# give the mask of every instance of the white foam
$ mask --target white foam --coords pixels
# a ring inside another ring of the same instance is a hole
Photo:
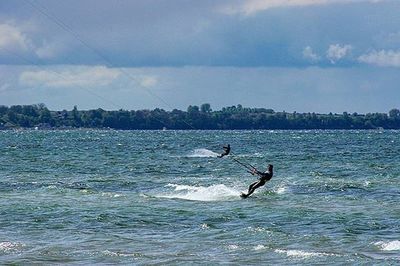
[[[201,148],[203,149],[195,149],[192,153],[187,156],[189,157],[217,157],[219,154],[207,149]]]
[[[132,253],[125,253],[115,252],[107,250],[103,251],[103,254],[108,256],[119,257],[138,257],[142,256],[140,254]]]
[[[260,227],[254,227],[254,228],[250,226],[250,227],[247,228],[247,230],[251,231],[249,232],[254,232],[258,233],[259,232],[263,232],[268,231],[264,228]]]
[[[230,200],[234,198],[239,199],[240,192],[232,188],[230,188],[222,184],[214,185],[206,187],[202,186],[194,186],[174,184],[168,184],[166,187],[175,189],[173,192],[163,193],[155,196],[157,197],[168,198],[174,198],[190,200],[197,201],[213,201]]]
[[[0,251],[8,252],[12,251],[17,250],[23,246],[22,244],[10,242],[0,242]]]
[[[228,245],[227,248],[230,250],[234,250],[239,249],[239,246],[234,244],[230,244],[232,245]]]
[[[100,194],[102,195],[101,196],[105,197],[116,198],[124,196],[121,194],[108,192],[104,192]]]
[[[381,241],[374,243],[382,250],[387,251],[391,251],[400,250],[400,241],[398,240],[394,240],[396,241],[391,241],[387,242]]]
[[[254,247],[254,250],[258,251],[259,250],[263,250],[267,248],[263,245],[256,245],[258,246]]]
[[[365,187],[369,187],[371,183],[370,181],[364,181],[364,185]]]
[[[287,187],[285,186],[281,186],[276,189],[275,190],[276,193],[279,194],[283,194],[287,191]]]
[[[315,257],[328,256],[334,256],[334,254],[323,253],[315,252],[310,252],[299,250],[286,250],[276,249],[275,252],[278,253],[285,254],[290,257],[305,258]]]
[[[166,187],[171,187],[175,189],[175,191],[190,190],[197,190],[197,187],[186,185],[169,184],[168,185],[167,183]]]
[[[201,225],[201,229],[205,230],[210,228],[208,224],[204,223]]]

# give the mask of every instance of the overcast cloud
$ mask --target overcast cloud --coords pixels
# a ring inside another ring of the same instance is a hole
[[[231,0],[211,1],[155,0],[139,1],[72,0],[67,1],[35,0],[0,1],[0,105],[44,103],[52,109],[72,108],[75,104],[82,109],[102,107],[108,109],[122,108],[129,109],[162,107],[166,109],[177,108],[184,109],[191,104],[210,103],[213,109],[239,104],[252,107],[264,107],[279,110],[307,112],[386,112],[392,108],[399,108],[400,91],[396,88],[400,81],[400,15],[400,1],[390,0]],[[115,103],[111,106],[103,97]]]

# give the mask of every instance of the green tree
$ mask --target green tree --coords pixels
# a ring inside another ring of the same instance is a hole
[[[45,107],[43,107],[39,112],[39,123],[46,123],[51,125],[52,127],[55,123],[55,121],[52,116],[50,110]]]
[[[394,118],[395,119],[400,118],[400,110],[398,109],[391,109],[389,112],[389,116],[390,118]]]
[[[189,105],[187,109],[187,113],[190,115],[197,114],[199,113],[199,107],[195,105],[194,106],[190,105]]]
[[[203,104],[202,104],[200,108],[201,112],[206,113],[210,113],[212,111],[211,106],[209,103],[205,103]]]
[[[74,127],[82,127],[82,121],[81,114],[78,110],[76,104],[71,112],[72,114],[73,123],[72,123]]]

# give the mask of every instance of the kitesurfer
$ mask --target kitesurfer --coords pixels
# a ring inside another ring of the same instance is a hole
[[[229,155],[230,151],[231,147],[230,149],[230,144],[225,145],[227,146],[223,146],[224,152],[220,155],[216,157],[221,158],[224,156]]]
[[[247,194],[242,192],[241,197],[246,198],[252,194],[256,189],[262,186],[268,181],[272,178],[273,174],[273,165],[269,164],[268,167],[267,171],[263,172],[256,170],[258,169],[253,168],[253,169],[250,173],[253,175],[257,175],[259,176],[259,180],[251,184],[249,187]]]

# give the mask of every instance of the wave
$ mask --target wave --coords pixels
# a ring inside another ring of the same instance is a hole
[[[376,242],[375,245],[379,247],[381,250],[386,251],[395,251],[400,250],[400,241],[398,240],[394,240],[396,241],[390,241],[386,242],[382,241]]]
[[[102,191],[101,196],[105,197],[114,198],[124,197],[125,196],[120,193],[107,192],[103,192]]]
[[[288,187],[284,185],[281,185],[279,186],[273,190],[275,193],[280,194],[284,194],[288,191]]]
[[[173,184],[169,184],[165,187],[174,189],[173,191],[156,195],[154,196],[161,198],[172,198],[189,200],[196,201],[221,201],[226,200],[239,199],[240,191],[236,190],[237,189],[230,188],[222,184],[207,186],[209,187],[201,186],[196,186]]]
[[[267,249],[264,245],[258,245],[254,247],[254,250],[257,251]]]
[[[20,243],[6,242],[0,242],[0,251],[7,252],[12,252],[18,250],[22,247],[24,246],[24,245]]]
[[[187,156],[189,157],[217,157],[219,154],[207,149],[202,148],[200,149],[195,149],[192,153]]]
[[[231,244],[227,246],[227,249],[230,250],[236,250],[240,248],[240,246],[239,245]]]
[[[328,256],[336,256],[335,254],[316,252],[311,252],[299,250],[288,250],[276,249],[275,252],[278,253],[285,254],[290,257],[305,258],[315,257]]]
[[[127,253],[115,252],[107,250],[106,250],[102,252],[104,255],[114,257],[132,257],[136,258],[138,257],[142,257],[142,254],[140,253]]]

